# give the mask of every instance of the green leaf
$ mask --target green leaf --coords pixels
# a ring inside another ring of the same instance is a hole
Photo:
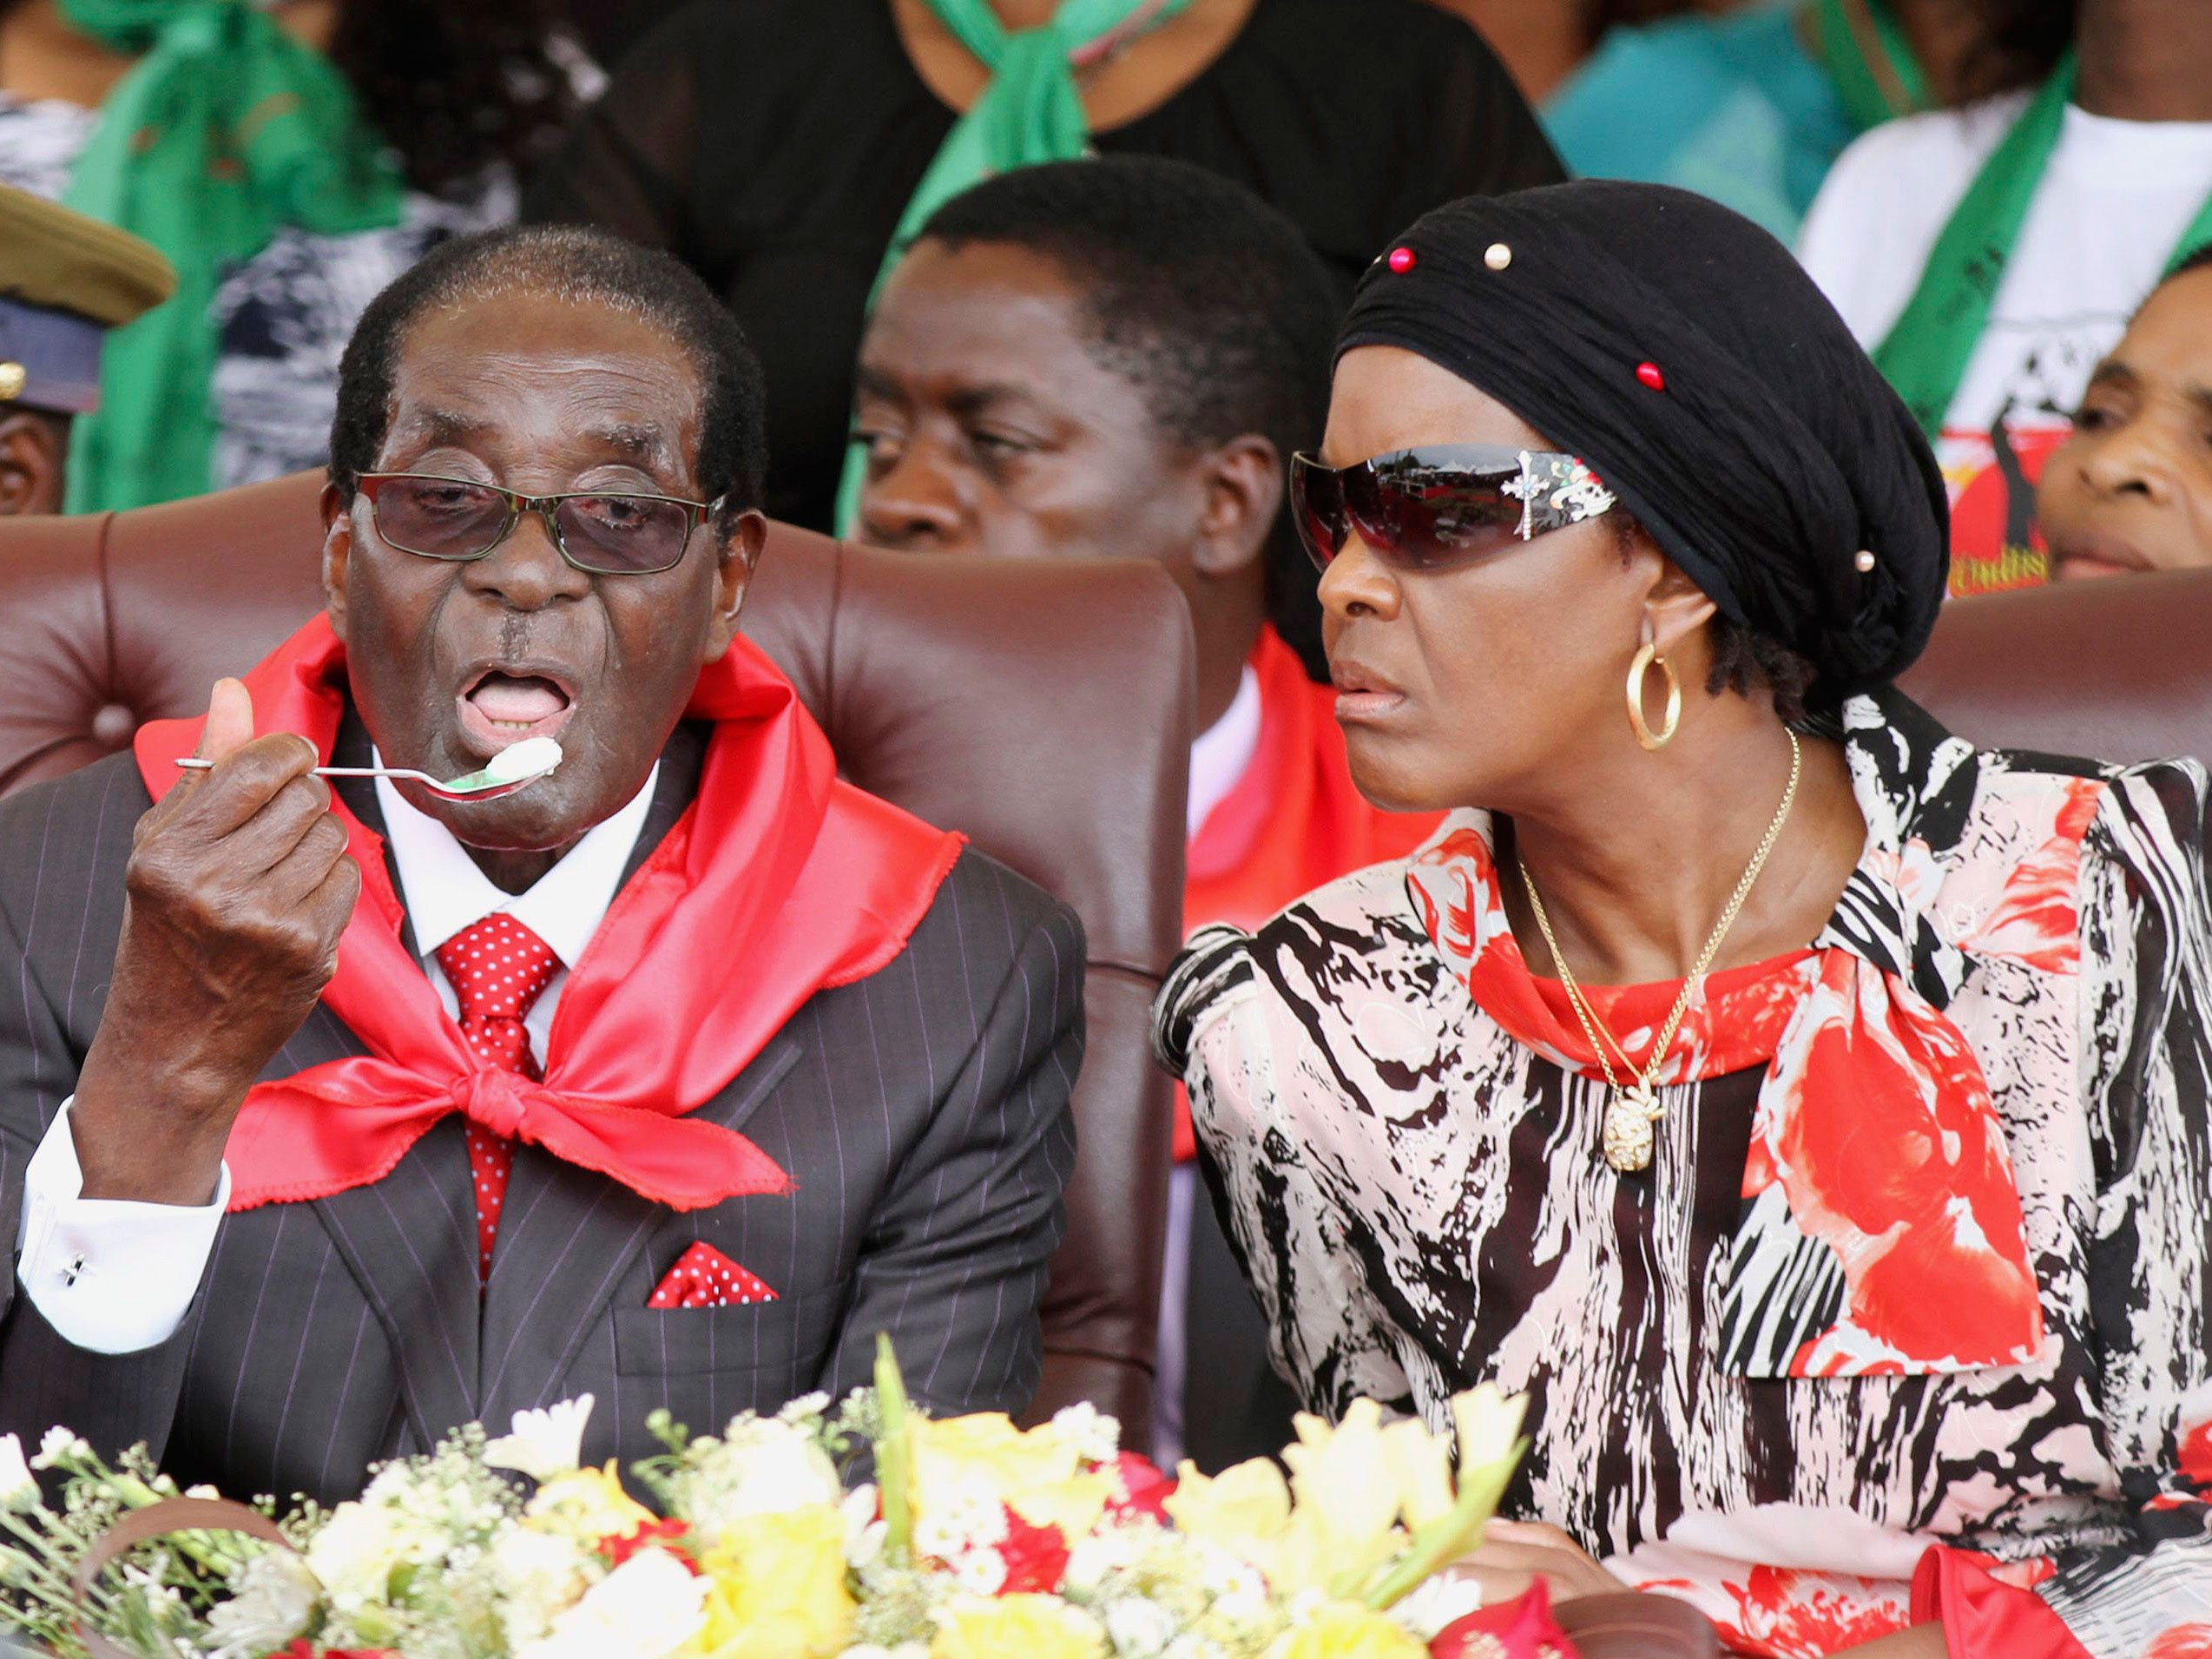
[[[905,1565],[911,1557],[912,1448],[910,1406],[888,1333],[879,1333],[874,1376],[882,1426],[876,1445],[876,1471],[885,1528],[885,1557],[892,1565]]]

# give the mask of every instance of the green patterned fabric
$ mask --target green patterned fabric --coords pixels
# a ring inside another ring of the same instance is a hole
[[[1063,0],[1048,23],[1010,32],[986,0],[925,0],[938,18],[991,76],[978,101],[956,122],[925,172],[901,216],[880,266],[870,300],[932,214],[945,202],[983,180],[1017,168],[1081,157],[1090,151],[1090,130],[1075,76],[1076,59],[1121,44],[1187,9],[1191,0]],[[835,514],[840,533],[851,533],[865,475],[865,454],[857,444],[848,448]]]
[[[210,306],[225,273],[263,250],[280,227],[339,234],[398,223],[404,188],[397,159],[361,115],[347,82],[325,56],[292,37],[248,0],[61,0],[63,18],[82,32],[140,59],[109,95],[64,198],[69,206],[138,235],[166,253],[180,275],[177,295],[109,338],[103,352],[101,410],[76,422],[67,476],[70,511],[123,508],[199,494],[209,488],[216,427],[210,389],[219,346]]]

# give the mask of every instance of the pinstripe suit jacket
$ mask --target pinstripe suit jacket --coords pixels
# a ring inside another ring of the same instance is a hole
[[[180,1481],[213,1481],[232,1494],[352,1496],[373,1461],[423,1449],[450,1426],[591,1391],[598,1400],[584,1448],[588,1461],[651,1454],[643,1419],[659,1406],[699,1431],[817,1387],[840,1392],[867,1379],[878,1330],[892,1333],[916,1396],[937,1412],[1021,1408],[1042,1365],[1036,1309],[1063,1226],[1060,1191],[1075,1155],[1068,1101],[1080,1061],[1083,942],[1074,914],[1003,866],[971,852],[960,857],[903,954],[869,979],[817,994],[700,1116],[743,1131],[793,1175],[796,1190],[679,1215],[530,1146],[518,1147],[490,1279],[478,1292],[470,1169],[459,1117],[433,1127],[385,1180],[311,1203],[267,1206],[225,1217],[192,1311],[170,1340],[131,1355],[99,1356],[53,1332],[12,1277],[0,1294],[0,1430],[35,1435],[65,1422],[106,1450],[146,1440]],[[124,863],[148,794],[127,754],[0,802],[0,1227],[15,1241],[27,1161],[74,1082],[102,1013],[122,915]],[[651,1288],[694,1240],[705,1240],[769,1282],[776,1302],[711,1309],[648,1309]],[[671,826],[695,787],[703,743],[682,727],[670,744],[632,868]],[[352,1032],[319,1006],[267,1070],[275,1077],[363,1050]],[[363,789],[346,800],[375,826],[373,794]]]

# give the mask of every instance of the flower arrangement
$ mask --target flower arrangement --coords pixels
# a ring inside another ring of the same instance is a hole
[[[1118,1445],[1115,1421],[1080,1405],[1027,1432],[998,1413],[932,1420],[910,1406],[886,1343],[872,1390],[797,1399],[774,1416],[741,1414],[718,1436],[694,1436],[660,1412],[648,1424],[666,1451],[632,1468],[639,1501],[616,1471],[579,1465],[590,1397],[517,1415],[508,1435],[464,1427],[429,1454],[383,1465],[360,1498],[332,1509],[222,1506],[263,1537],[208,1522],[214,1506],[167,1504],[134,1530],[188,1525],[117,1550],[131,1514],[185,1497],[137,1450],[111,1466],[66,1430],[55,1429],[29,1459],[12,1436],[0,1439],[0,1619],[55,1655],[222,1659],[1408,1659],[1498,1649],[1469,1643],[1469,1594],[1438,1570],[1473,1546],[1518,1460],[1523,1403],[1484,1388],[1455,1399],[1452,1438],[1359,1401],[1335,1427],[1300,1417],[1287,1477],[1271,1459],[1172,1481]],[[872,1454],[873,1481],[849,1487],[839,1471]],[[56,1471],[63,1497],[44,1502],[33,1470]]]

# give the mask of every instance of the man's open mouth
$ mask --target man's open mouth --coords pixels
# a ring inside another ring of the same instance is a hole
[[[556,736],[574,712],[574,696],[566,682],[550,675],[490,668],[467,680],[457,701],[460,726],[470,744],[486,757],[527,738]]]

